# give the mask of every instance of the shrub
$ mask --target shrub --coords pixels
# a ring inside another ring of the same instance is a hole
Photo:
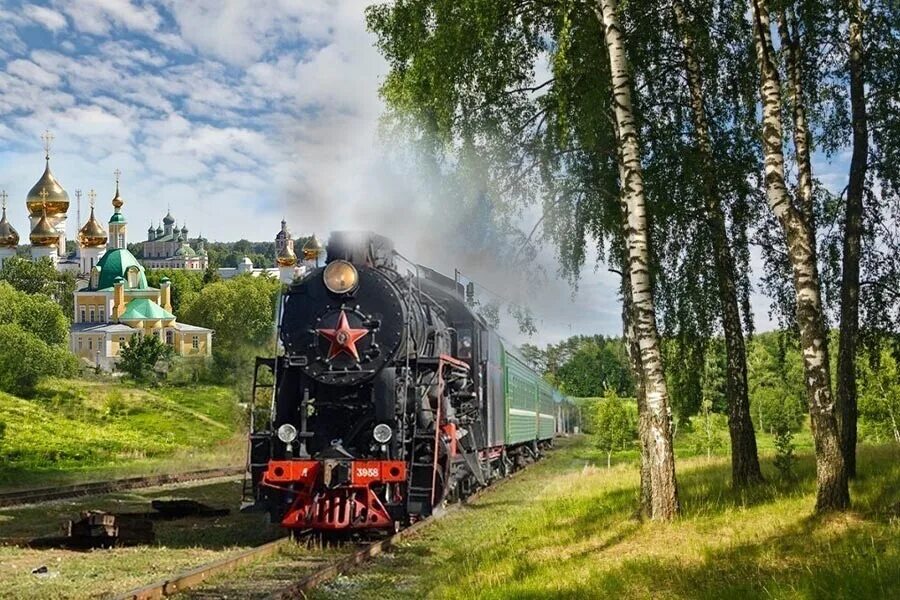
[[[607,468],[611,466],[611,456],[614,451],[625,449],[630,442],[636,438],[636,426],[623,402],[613,390],[608,390],[607,395],[597,403],[593,423],[598,447],[607,453]]]
[[[170,359],[174,352],[172,347],[164,343],[155,335],[142,335],[134,334],[131,339],[121,348],[120,357],[117,367],[137,381],[145,381],[152,376],[158,363]]]
[[[776,455],[774,460],[774,464],[782,479],[789,481],[793,481],[795,477],[794,470],[795,462],[793,438],[793,433],[794,425],[792,415],[786,412],[775,414],[771,424]]]
[[[0,324],[0,390],[20,396],[30,396],[41,378],[52,375],[65,377],[73,374],[76,369],[76,359],[65,347],[48,344],[34,334],[27,331],[15,323]]]

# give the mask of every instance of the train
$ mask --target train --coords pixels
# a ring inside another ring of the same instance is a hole
[[[277,320],[280,351],[274,358],[258,358],[254,375],[244,508],[267,511],[273,521],[294,532],[343,533],[393,531],[430,515],[443,504],[459,500],[539,458],[557,436],[574,432],[578,416],[576,405],[535,372],[473,308],[471,287],[402,257],[388,238],[371,232],[333,232],[327,242],[325,263],[283,289]]]

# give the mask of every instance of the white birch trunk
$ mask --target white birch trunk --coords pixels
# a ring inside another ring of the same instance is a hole
[[[760,90],[763,108],[762,136],[767,200],[770,207],[782,226],[792,267],[797,306],[797,320],[800,331],[807,395],[816,452],[817,474],[817,495],[816,510],[820,512],[846,508],[849,504],[848,478],[841,450],[830,377],[827,336],[822,306],[818,270],[815,257],[815,237],[812,221],[794,206],[786,185],[783,149],[783,130],[781,118],[781,85],[771,39],[769,14],[766,0],[751,0],[755,43],[760,75]],[[797,146],[798,159],[803,146]],[[800,101],[800,96],[794,95],[794,100]],[[801,181],[801,200],[804,194]]]
[[[639,345],[652,443],[650,462],[652,519],[669,520],[677,515],[679,508],[672,443],[669,398],[663,370],[660,341],[656,325],[649,257],[649,237],[638,136],[632,105],[632,87],[626,55],[624,34],[616,15],[616,0],[597,0],[597,14],[602,23],[609,56],[617,136],[624,178],[621,184],[627,208],[627,229],[625,233],[627,242],[635,330]]]

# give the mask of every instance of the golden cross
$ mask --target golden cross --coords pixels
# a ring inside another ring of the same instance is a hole
[[[45,156],[46,159],[49,160],[49,156],[52,140],[53,142],[54,137],[49,130],[45,130],[45,131],[41,136],[42,141],[44,142]]]
[[[89,202],[91,207],[93,208],[95,203],[96,193],[94,189],[92,187],[88,193]]]
[[[0,191],[0,204],[2,204],[2,208],[5,209],[8,196],[5,190],[1,190],[3,191]]]
[[[49,193],[47,191],[45,187],[41,187],[41,191],[39,194],[42,200],[42,203],[45,204],[48,197],[49,197]]]
[[[116,170],[115,168],[114,174],[117,186],[118,186],[121,173],[121,171],[117,168]]]

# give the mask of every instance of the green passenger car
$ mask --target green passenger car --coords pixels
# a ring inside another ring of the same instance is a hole
[[[557,409],[554,394],[554,389],[516,356],[508,351],[503,352],[503,368],[505,383],[505,441],[507,446],[540,440],[551,440],[556,432],[556,417]]]

